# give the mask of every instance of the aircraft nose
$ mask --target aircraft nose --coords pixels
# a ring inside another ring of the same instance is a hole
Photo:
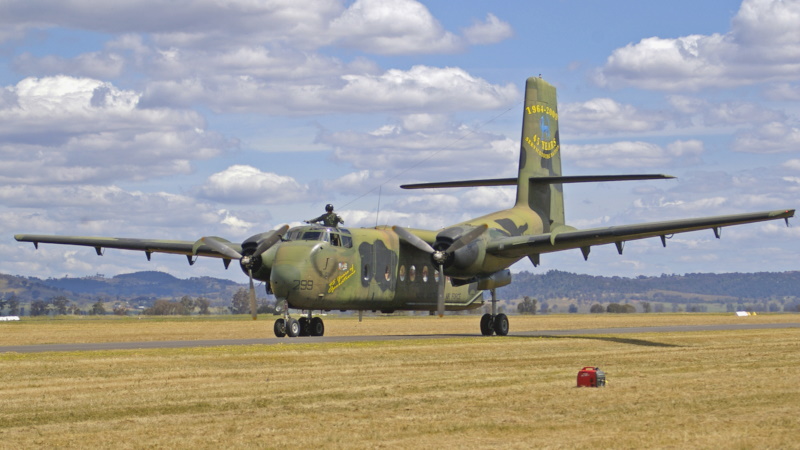
[[[295,265],[287,264],[275,264],[272,269],[270,276],[270,286],[277,299],[287,299],[295,281],[300,279],[300,274],[298,269]]]

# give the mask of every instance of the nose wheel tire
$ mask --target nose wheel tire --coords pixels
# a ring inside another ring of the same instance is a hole
[[[284,319],[280,318],[282,319],[277,319],[274,324],[274,332],[276,337],[282,337],[286,336],[286,328]]]
[[[296,337],[300,335],[301,328],[299,322],[295,319],[290,318],[286,327],[286,334],[290,337]]]

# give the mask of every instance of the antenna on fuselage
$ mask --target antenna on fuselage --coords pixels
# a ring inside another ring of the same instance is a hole
[[[382,191],[382,185],[383,184],[379,185],[379,190],[377,206],[375,227],[377,228],[379,224],[380,203],[381,199]]]

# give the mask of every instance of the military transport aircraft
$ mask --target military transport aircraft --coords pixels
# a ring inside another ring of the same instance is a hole
[[[342,310],[391,312],[397,310],[450,311],[478,308],[484,304],[483,291],[491,292],[491,312],[482,316],[479,327],[483,335],[506,335],[510,327],[507,315],[497,313],[495,289],[511,282],[509,266],[526,257],[535,265],[539,264],[541,254],[579,248],[586,259],[594,245],[614,244],[621,255],[626,241],[659,236],[665,246],[667,235],[710,228],[719,239],[721,227],[770,220],[793,218],[794,210],[782,210],[646,223],[579,230],[565,224],[563,185],[569,183],[664,179],[667,175],[562,176],[556,89],[540,78],[529,78],[526,86],[519,166],[517,178],[430,183],[401,186],[408,189],[516,185],[516,201],[513,207],[459,223],[437,231],[384,226],[372,228],[335,228],[316,225],[287,226],[253,236],[239,244],[217,237],[203,237],[195,242],[163,240],[16,234],[17,241],[71,245],[94,247],[100,256],[105,248],[144,251],[149,261],[152,252],[185,254],[191,265],[198,256],[221,258],[226,268],[235,259],[250,279],[250,304],[255,319],[255,279],[267,282],[266,289],[281,302],[283,316],[274,322],[275,336],[324,335],[324,323],[320,317],[314,317],[311,311]],[[309,311],[298,320],[290,317],[290,309]]]

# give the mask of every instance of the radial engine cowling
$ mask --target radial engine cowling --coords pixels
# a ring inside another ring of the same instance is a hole
[[[481,273],[484,259],[486,252],[486,235],[483,234],[457,250],[453,253],[449,253],[444,263],[445,269],[445,274],[452,277],[465,278],[469,278]],[[442,251],[446,250],[457,240],[466,233],[474,228],[458,227],[453,227],[442,231],[438,234],[434,243],[433,248],[438,251]]]

